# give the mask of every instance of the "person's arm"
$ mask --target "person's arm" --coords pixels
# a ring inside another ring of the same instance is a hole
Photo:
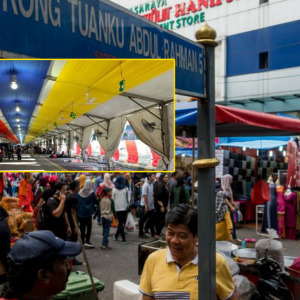
[[[64,206],[66,197],[63,193],[59,198],[60,203],[59,204],[59,205],[56,209],[51,212],[51,213],[55,218],[59,218],[62,214],[64,209]]]
[[[76,208],[71,208],[71,214],[72,218],[75,228],[75,233],[77,233],[78,226],[77,215]]]
[[[149,211],[148,210],[148,196],[147,195],[143,195],[145,206],[145,212]]]
[[[227,197],[226,199],[226,203],[229,207],[232,212],[236,212],[235,211],[234,205],[233,207],[232,205],[228,199]]]
[[[115,208],[114,200],[113,199],[109,199],[111,200],[111,208],[115,219],[117,220],[118,218],[117,219],[117,214]]]
[[[237,299],[236,296],[235,288],[232,277],[230,273],[228,265],[225,259],[219,254],[217,254],[216,259],[216,291],[217,297],[218,299],[235,300]]]
[[[68,218],[68,216],[66,212],[65,213],[65,221],[67,225],[67,236],[71,236],[72,232]]]

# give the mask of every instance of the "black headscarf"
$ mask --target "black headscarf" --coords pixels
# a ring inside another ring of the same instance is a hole
[[[125,179],[126,181],[126,179],[120,176],[121,177],[118,177],[114,183],[115,184],[115,188],[119,190],[125,189],[126,187]]]

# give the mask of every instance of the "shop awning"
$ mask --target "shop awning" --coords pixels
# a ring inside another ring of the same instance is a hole
[[[293,119],[270,114],[257,112],[248,110],[216,105],[216,137],[230,137],[253,136],[274,136],[299,135],[300,131],[300,120]],[[180,103],[179,107],[176,108],[176,136],[183,136],[191,137],[196,136],[197,118],[197,103],[194,102],[190,103]]]

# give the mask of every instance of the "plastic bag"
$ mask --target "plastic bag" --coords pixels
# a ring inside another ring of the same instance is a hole
[[[240,275],[236,275],[234,276],[233,277],[233,283],[234,281],[235,288],[237,295],[237,299],[242,300],[250,300],[252,296],[256,291],[255,285],[251,282],[244,276]]]
[[[237,214],[238,218],[237,216],[238,222],[244,221],[243,220],[243,216],[240,210],[237,210]]]
[[[257,259],[265,257],[271,257],[276,260],[279,264],[282,270],[284,269],[284,263],[283,246],[281,242],[273,239],[278,238],[278,236],[277,232],[273,229],[267,229],[269,235],[269,239],[262,239],[257,242],[255,247],[256,249],[256,257]]]
[[[111,227],[116,228],[118,227],[118,220],[115,219],[115,218],[113,214],[112,219]]]
[[[128,213],[126,222],[125,229],[130,232],[134,232],[136,229],[135,222],[131,213]]]

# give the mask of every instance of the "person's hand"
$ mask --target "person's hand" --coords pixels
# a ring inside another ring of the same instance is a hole
[[[236,211],[234,207],[233,206],[230,208],[232,212],[235,212]]]
[[[234,229],[231,229],[230,228],[229,232],[232,236],[233,230]]]
[[[164,206],[161,206],[160,210],[162,213],[166,211],[165,210]]]
[[[65,194],[61,194],[59,198],[59,201],[62,202],[63,200],[63,203],[66,199],[66,195]]]
[[[145,207],[144,211],[146,214],[148,210],[148,206],[146,204]]]
[[[69,225],[67,228],[67,236],[70,237],[72,233],[71,227]]]

